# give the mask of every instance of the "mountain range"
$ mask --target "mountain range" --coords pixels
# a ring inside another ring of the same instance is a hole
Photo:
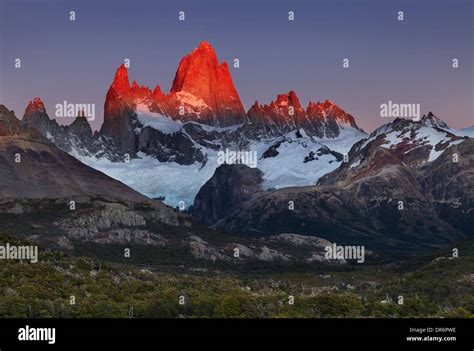
[[[235,263],[243,266],[249,262],[319,262],[323,260],[325,246],[332,243],[321,238],[311,238],[291,233],[284,233],[266,238],[240,238],[202,226],[188,214],[181,213],[157,200],[151,199],[139,193],[122,183],[86,165],[57,147],[35,129],[17,119],[13,112],[0,104],[0,205],[1,231],[18,239],[38,244],[47,249],[58,249],[67,253],[79,255],[98,255],[102,258],[118,260],[124,247],[133,249],[133,262],[142,265],[163,265],[178,268],[185,262],[218,262],[235,267]],[[234,258],[234,249],[240,249],[240,257]],[[337,260],[335,264],[346,264],[345,260]]]
[[[305,235],[322,237],[331,241],[363,244],[379,252],[416,252],[464,240],[474,235],[474,218],[472,211],[474,204],[474,139],[469,137],[459,137],[448,131],[431,127],[434,117],[425,116],[421,122],[414,123],[406,120],[396,120],[390,125],[378,129],[367,138],[356,143],[349,152],[349,162],[342,162],[338,168],[324,175],[312,186],[263,190],[261,177],[254,169],[248,168],[223,171],[222,165],[196,196],[193,208],[196,217],[210,226],[243,235],[266,236],[281,232],[291,232]],[[422,133],[429,131],[433,133],[437,132],[444,135],[444,139],[433,146],[431,139]],[[394,129],[399,139],[397,143],[393,138]]]
[[[104,105],[104,121],[100,130],[93,133],[86,116],[78,116],[69,126],[62,126],[49,117],[41,99],[36,98],[29,102],[21,122],[3,105],[0,124],[4,154],[0,191],[4,196],[29,197],[55,197],[82,196],[107,198],[116,193],[114,201],[150,204],[161,213],[168,223],[179,223],[182,219],[160,201],[186,211],[206,226],[243,236],[272,237],[288,233],[348,243],[359,242],[381,250],[407,251],[433,248],[473,236],[473,129],[455,130],[430,112],[417,121],[398,118],[378,128],[370,134],[359,128],[353,116],[331,101],[311,102],[304,109],[294,91],[279,95],[268,104],[255,103],[245,111],[233,83],[227,63],[219,63],[211,44],[203,42],[181,61],[169,92],[165,95],[159,85],[152,89],[129,80],[127,66],[120,65],[107,93]],[[224,150],[254,152],[257,160],[256,169],[240,164],[220,164],[218,154]],[[29,167],[20,172],[8,157],[17,148],[22,149]],[[15,185],[12,168],[22,182],[23,192]],[[29,174],[37,174],[37,178],[27,179]],[[196,238],[194,247],[203,246]],[[151,239],[152,232],[144,236]]]

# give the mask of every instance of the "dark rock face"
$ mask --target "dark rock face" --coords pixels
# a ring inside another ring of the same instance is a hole
[[[280,140],[272,145],[262,154],[262,158],[270,158],[278,156],[279,154],[278,147],[282,144],[283,140]]]
[[[0,105],[0,136],[4,136],[19,132],[21,128],[21,123],[15,116],[13,111],[9,111],[4,105]]]
[[[116,142],[120,142],[121,137],[110,137],[104,134],[97,133],[93,133],[86,117],[78,116],[69,126],[61,126],[54,119],[50,119],[42,102],[39,98],[35,98],[27,107],[23,118],[20,123],[14,116],[17,122],[12,122],[11,115],[8,119],[9,121],[9,126],[14,125],[13,130],[19,130],[19,128],[25,131],[35,131],[52,143],[58,148],[67,153],[74,152],[82,156],[87,156],[94,155],[98,157],[104,157],[115,162],[119,162],[124,160],[124,153],[120,152]],[[130,155],[132,158],[135,153],[136,148],[133,147]],[[125,124],[130,124],[128,117]],[[131,136],[127,133],[126,139]],[[9,116],[5,113],[6,118]],[[113,131],[110,135],[114,135]],[[2,107],[7,111],[5,107]],[[5,128],[10,129],[10,127]]]
[[[405,211],[398,210],[398,201],[389,198],[381,199],[373,202],[358,198],[359,193],[355,189],[341,190],[335,188],[315,189],[307,189],[291,188],[262,193],[243,204],[224,219],[218,222],[216,226],[235,233],[255,235],[271,235],[287,231],[291,229],[303,235],[319,236],[333,241],[349,244],[366,245],[374,248],[395,249],[408,252],[415,248],[441,245],[464,238],[462,233],[438,218],[432,207],[425,210],[421,207],[426,204],[419,198],[407,197],[401,198],[405,205]],[[371,185],[363,185],[361,193],[369,189]],[[290,202],[294,203],[294,210],[289,207]],[[421,208],[423,211],[415,211],[414,208]]]
[[[119,101],[122,100],[112,88],[107,94],[104,111],[104,122],[100,130],[100,134],[108,137],[113,140],[120,152],[129,154],[134,157],[137,144],[137,137],[134,131],[138,124],[133,107],[129,106],[126,102]]]
[[[34,100],[30,101],[26,109],[22,120],[22,124],[23,128],[29,129],[27,128],[35,129],[41,134],[47,138],[54,141],[58,143],[64,143],[64,138],[61,126],[54,119],[50,119],[46,112],[45,107],[43,103],[39,98],[35,98]]]
[[[215,129],[207,129],[203,125],[193,122],[189,122],[183,124],[179,130],[173,133],[168,133],[149,127],[139,127],[137,151],[142,152],[155,157],[162,162],[175,162],[181,165],[189,165],[197,162],[203,164],[207,163],[207,154],[204,153],[202,147],[217,151],[221,149],[230,148],[245,149],[249,143],[249,139],[238,129],[230,131]]]
[[[146,152],[146,154],[155,156],[159,161],[164,162],[173,161],[185,166],[196,162],[204,162],[205,158],[200,149],[195,147],[195,146],[189,135],[181,131],[176,133],[171,134],[163,133],[158,130],[148,127],[146,127],[141,130],[138,141],[138,151]]]
[[[89,144],[93,142],[93,133],[91,128],[86,118],[87,117],[77,117],[74,121],[73,123],[68,126],[67,127],[67,132],[76,136],[81,140],[85,141]]]
[[[341,162],[339,161],[343,160],[343,155],[339,153],[329,149],[328,147],[324,146],[323,146],[316,151],[317,152],[311,151],[308,156],[305,157],[304,162],[305,163],[317,160],[318,160],[320,156],[332,154],[336,159],[336,161]]]
[[[474,139],[470,138],[461,143],[450,147],[437,159],[419,170],[417,177],[425,194],[430,197],[433,204],[440,217],[458,229],[471,236],[474,236],[474,216],[472,212],[474,205]]]
[[[230,165],[224,164],[217,168],[212,178],[201,188],[194,201],[193,210],[193,215],[204,224],[211,224],[224,217],[238,206],[249,199],[256,193],[261,191],[260,186],[263,174],[260,170],[243,165]]]
[[[70,152],[73,150],[84,155],[97,153],[97,139],[92,130],[86,118],[87,117],[76,117],[73,123],[67,126],[62,127],[62,143],[56,142],[55,141],[55,145],[65,152]]]

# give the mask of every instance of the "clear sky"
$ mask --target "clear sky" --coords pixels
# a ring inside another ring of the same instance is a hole
[[[169,89],[180,60],[204,39],[213,45],[220,60],[232,61],[236,56],[240,61],[240,69],[230,68],[233,79],[246,111],[256,99],[261,103],[269,103],[279,93],[295,90],[304,106],[310,101],[332,100],[354,116],[359,125],[368,131],[388,121],[380,117],[380,104],[390,101],[404,103],[421,103],[421,113],[432,111],[456,128],[474,125],[473,84],[473,0],[272,0],[191,0],[187,1],[101,0],[0,0],[0,101],[21,117],[28,101],[38,95],[45,103],[50,117],[54,117],[54,106],[65,100],[72,103],[95,103],[98,116],[92,127],[99,128],[102,120],[104,98],[118,66],[127,58],[131,59],[130,79],[154,88],[158,83],[166,93]],[[14,58],[22,58],[22,68],[14,69]],[[350,58],[350,69],[342,69],[343,58]],[[460,68],[452,69],[452,58],[459,58]],[[404,11],[405,21],[397,21],[397,11]],[[179,10],[185,11],[186,21],[178,21]],[[76,11],[76,22],[69,21],[70,10]],[[289,10],[295,11],[295,21],[288,21]],[[61,123],[70,124],[71,119],[62,119]]]

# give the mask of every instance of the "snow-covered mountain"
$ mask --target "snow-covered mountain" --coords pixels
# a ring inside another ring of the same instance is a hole
[[[146,129],[151,129],[156,133],[174,136],[180,135],[188,140],[205,159],[187,164],[181,164],[170,159],[162,161],[151,153],[140,152],[128,162],[113,162],[103,157],[73,155],[86,164],[128,185],[134,189],[152,198],[163,198],[166,203],[176,207],[182,200],[186,207],[191,205],[200,188],[210,179],[219,165],[218,152],[227,148],[231,150],[241,150],[235,141],[241,133],[241,127],[234,127],[223,128],[204,126],[194,122],[183,123],[161,116],[151,117],[140,112],[137,117]],[[352,145],[366,135],[357,130],[346,130],[336,139],[319,139],[306,135],[303,130],[290,132],[283,136],[270,140],[245,140],[246,150],[256,152],[257,166],[263,173],[263,188],[281,188],[291,186],[302,186],[315,184],[319,177],[337,168],[343,160],[343,153],[347,153]],[[213,139],[195,140],[189,131],[197,133],[200,137],[204,134]]]
[[[349,127],[341,128],[337,138],[316,138],[301,128],[295,129],[278,136],[264,136],[260,133],[252,134],[255,130],[249,122],[227,127],[217,127],[193,121],[184,122],[150,111],[146,104],[134,105],[131,116],[133,129],[129,133],[137,137],[133,141],[136,151],[130,159],[125,159],[113,137],[97,133],[93,135],[85,118],[79,116],[70,126],[62,127],[48,117],[45,110],[41,109],[43,119],[39,130],[60,148],[79,159],[84,163],[130,186],[134,189],[150,197],[157,198],[164,198],[166,203],[175,206],[182,201],[187,206],[191,205],[200,188],[211,177],[218,166],[218,153],[223,150],[255,152],[258,168],[264,172],[264,188],[280,188],[290,186],[302,186],[314,184],[319,177],[335,169],[342,162],[343,154],[348,152],[352,144],[367,136],[360,129]],[[48,125],[55,125],[54,133],[49,129]],[[119,119],[125,117],[118,112]]]
[[[460,143],[472,134],[468,131],[470,129],[462,130],[451,128],[443,121],[437,117],[431,112],[430,112],[418,121],[398,118],[393,121],[378,128],[370,134],[369,138],[359,145],[357,149],[362,149],[371,143],[376,142],[382,147],[395,151],[406,165],[413,167],[417,167],[429,162],[436,160],[443,151],[449,147]],[[357,162],[360,160],[351,160]]]
[[[219,165],[219,152],[223,151],[255,153],[258,168],[263,171],[263,188],[275,188],[310,185],[315,183],[319,177],[335,169],[353,144],[367,135],[356,124],[354,118],[332,102],[317,103],[309,102],[307,109],[303,109],[295,92],[280,95],[268,105],[255,104],[246,114],[231,78],[227,63],[219,63],[211,45],[203,41],[198,47],[182,59],[177,70],[170,92],[165,95],[158,84],[153,90],[134,81],[130,84],[128,70],[124,64],[119,67],[107,93],[104,108],[104,122],[99,132],[93,133],[85,118],[80,116],[70,126],[62,127],[49,117],[39,97],[28,105],[23,122],[38,130],[58,147],[91,166],[121,181],[149,197],[164,198],[166,203],[175,206],[182,201],[187,206],[191,205],[201,186],[210,179]]]
[[[165,95],[158,84],[153,90],[134,81],[130,84],[127,68],[123,65],[118,68],[106,96],[104,107],[104,122],[99,132],[93,133],[85,117],[79,117],[69,126],[61,126],[47,115],[44,105],[39,98],[29,102],[22,124],[36,129],[58,147],[90,166],[130,186],[141,193],[153,198],[161,198],[173,207],[182,202],[186,208],[193,203],[195,196],[222,163],[219,154],[224,151],[255,153],[256,167],[262,171],[262,189],[266,189],[314,185],[320,177],[335,170],[344,162],[349,162],[354,169],[364,160],[354,159],[355,151],[349,152],[353,146],[360,150],[373,143],[397,152],[404,163],[414,167],[435,160],[446,147],[460,143],[465,135],[472,135],[472,130],[454,130],[430,113],[418,122],[404,119],[397,119],[379,128],[369,135],[357,126],[355,119],[332,101],[310,102],[304,109],[294,91],[279,95],[268,105],[256,103],[245,113],[225,62],[219,63],[212,47],[204,42],[180,61],[170,92]],[[343,160],[346,153],[350,158]]]

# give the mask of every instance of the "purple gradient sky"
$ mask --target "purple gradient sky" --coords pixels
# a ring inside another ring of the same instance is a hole
[[[53,0],[0,0],[0,101],[21,117],[28,101],[37,95],[45,102],[49,115],[53,118],[55,104],[66,100],[72,103],[96,103],[97,120],[92,123],[95,130],[101,126],[104,99],[117,67],[127,58],[131,58],[130,79],[152,87],[159,83],[164,91],[168,91],[180,60],[204,39],[213,45],[220,60],[231,62],[234,57],[239,57],[240,69],[231,69],[233,80],[246,110],[256,99],[261,103],[269,103],[279,93],[294,89],[305,106],[310,101],[331,99],[355,117],[359,126],[369,131],[389,120],[379,117],[380,104],[389,100],[402,103],[420,103],[422,113],[433,112],[456,128],[474,125],[473,80],[473,0],[357,0],[294,0],[290,1],[238,0],[169,1]],[[351,60],[351,69],[342,69],[342,60],[345,56]],[[405,21],[400,23],[396,19],[397,10],[405,11]],[[290,23],[286,17],[289,10],[296,11],[296,20]],[[14,69],[14,60],[17,56],[22,59],[22,69]],[[186,10],[186,22],[178,22],[179,10]],[[455,57],[460,59],[460,68],[453,69],[450,62]],[[69,10],[76,10],[76,22],[69,22]],[[68,124],[72,119],[61,119],[59,123]]]

